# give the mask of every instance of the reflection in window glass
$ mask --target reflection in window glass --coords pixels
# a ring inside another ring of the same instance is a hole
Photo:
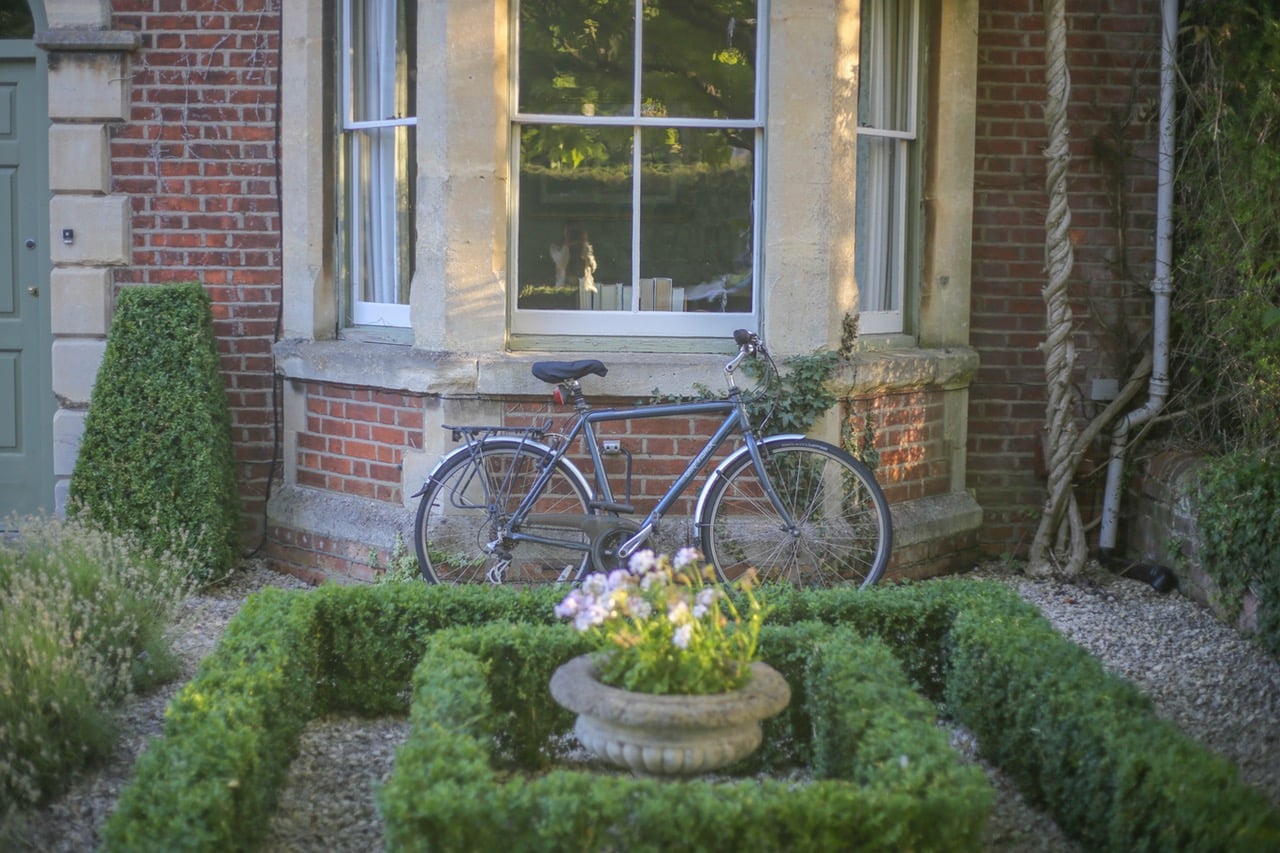
[[[531,1],[520,3],[520,33],[518,94],[519,112],[532,114],[607,115],[628,115],[632,114],[635,20],[634,0],[584,0],[551,3]]]
[[[645,5],[644,41],[641,86],[645,115],[748,119],[755,115],[756,8],[754,2],[690,2],[686,0],[649,0]]]
[[[630,285],[632,262],[632,134],[629,128],[545,125],[524,127],[521,135],[520,208],[518,215],[519,250],[517,263],[520,285],[517,306],[526,309],[573,309],[594,307],[595,297],[604,292],[614,299],[613,309],[621,308],[617,303],[621,285]],[[563,159],[566,151],[578,152],[567,165]]]
[[[34,35],[34,21],[26,0],[0,0],[0,38],[9,39],[31,39]]]
[[[757,2],[726,0],[564,0],[554,3],[529,1],[518,4],[515,143],[518,147],[514,277],[517,310],[753,312],[755,303],[754,278],[759,148],[764,128],[758,117]],[[591,325],[568,327],[591,333]]]
[[[678,302],[687,310],[749,311],[751,306],[753,159],[749,142],[717,130],[645,128],[640,206],[641,281],[655,280],[655,309],[661,309],[668,280]],[[647,308],[648,284],[641,287],[641,310]]]

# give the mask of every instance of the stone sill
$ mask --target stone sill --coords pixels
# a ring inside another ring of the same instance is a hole
[[[474,354],[428,352],[405,345],[344,340],[320,341],[291,339],[277,342],[274,347],[277,372],[287,379],[384,389],[389,391],[450,397],[540,396],[548,387],[530,375],[530,364],[542,360],[578,360],[588,355],[553,351]],[[843,397],[926,388],[958,389],[967,387],[976,374],[979,359],[975,350],[966,346],[940,349],[901,349],[860,352],[832,378],[833,390]],[[719,390],[723,382],[724,354],[686,353],[609,353],[598,355],[611,371],[607,379],[589,378],[588,392],[597,396],[648,397],[656,390],[664,394],[694,394],[698,384]]]
[[[110,52],[125,53],[137,51],[141,45],[141,34],[135,31],[87,29],[55,29],[36,33],[34,39],[35,46],[50,52]]]

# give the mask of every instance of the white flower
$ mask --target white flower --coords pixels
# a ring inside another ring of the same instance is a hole
[[[672,641],[675,646],[682,650],[687,650],[690,642],[693,629],[693,623],[686,623],[677,628],[674,633]]]
[[[586,595],[593,598],[600,596],[606,593],[608,588],[608,579],[606,575],[602,573],[592,573],[583,580],[581,588]]]
[[[697,594],[692,612],[695,618],[700,619],[708,613],[719,596],[720,591],[712,587],[708,587],[703,589]]]
[[[658,560],[652,550],[643,550],[633,553],[629,561],[629,568],[632,573],[638,575],[645,575],[658,565]]]
[[[560,618],[569,618],[575,616],[579,611],[581,605],[579,592],[574,590],[556,606],[554,611],[556,616]]]
[[[588,607],[579,611],[575,617],[575,627],[581,632],[604,623],[609,614],[607,608],[593,601]]]
[[[653,609],[649,601],[642,597],[637,595],[628,596],[627,603],[627,611],[630,616],[637,619],[642,620],[646,619],[652,615]]]
[[[678,570],[701,559],[701,554],[697,549],[691,546],[687,546],[678,550],[675,555],[672,562],[674,568]]]

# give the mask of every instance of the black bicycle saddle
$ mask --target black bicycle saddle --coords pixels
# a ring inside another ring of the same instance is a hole
[[[532,364],[531,369],[534,376],[544,382],[557,384],[578,379],[590,374],[601,376],[607,375],[608,369],[601,361],[592,359],[567,362],[537,362]]]

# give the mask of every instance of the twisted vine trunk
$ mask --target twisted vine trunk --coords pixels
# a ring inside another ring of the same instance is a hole
[[[1071,382],[1075,364],[1075,353],[1072,341],[1073,322],[1067,286],[1074,260],[1069,231],[1072,216],[1068,203],[1067,174],[1069,159],[1067,116],[1070,86],[1066,57],[1066,25],[1064,0],[1044,0],[1047,99],[1045,113],[1048,143],[1046,148],[1048,211],[1046,218],[1046,246],[1047,282],[1042,292],[1046,308],[1046,339],[1041,346],[1045,357],[1045,374],[1048,394],[1045,430],[1045,455],[1048,472],[1048,492],[1041,520],[1030,550],[1028,572],[1039,576],[1056,570],[1072,575],[1080,573],[1087,556],[1084,528],[1072,485],[1081,454],[1077,448],[1075,423],[1072,417]]]

